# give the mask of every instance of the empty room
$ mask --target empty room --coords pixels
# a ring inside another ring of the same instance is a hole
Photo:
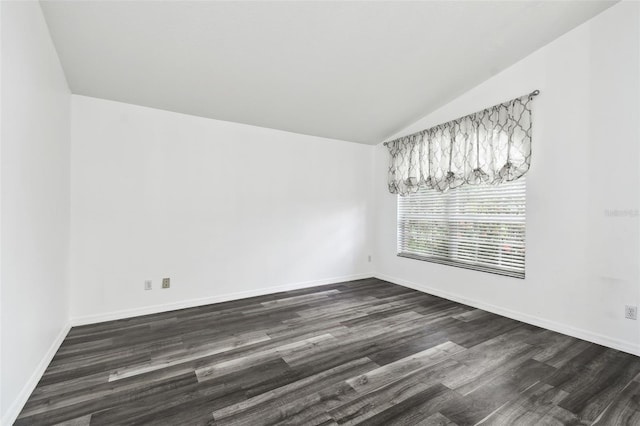
[[[5,425],[507,425],[640,425],[640,120],[640,2],[634,0],[408,1],[0,0],[0,424]]]

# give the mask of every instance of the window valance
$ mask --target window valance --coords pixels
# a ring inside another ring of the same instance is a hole
[[[388,179],[389,192],[404,195],[415,192],[421,188],[431,188],[441,192],[466,184],[478,185],[483,183],[494,184],[515,180],[524,175],[529,170],[531,155],[531,101],[539,93],[537,90],[531,93],[440,125],[385,143],[391,155]]]

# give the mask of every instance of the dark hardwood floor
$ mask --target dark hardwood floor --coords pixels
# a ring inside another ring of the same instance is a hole
[[[16,424],[114,425],[121,424],[188,425],[202,424],[241,425],[283,424],[294,425],[372,424],[469,425],[640,425],[640,358],[375,279],[368,279],[72,328],[21,413]]]

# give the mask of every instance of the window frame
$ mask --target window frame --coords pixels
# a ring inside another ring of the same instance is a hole
[[[441,246],[433,251],[446,251],[453,257],[445,257],[432,254],[420,253],[416,250],[412,252],[403,251],[407,246],[407,232],[403,230],[403,226],[407,226],[406,217],[412,215],[402,211],[402,196],[397,196],[397,230],[396,253],[400,257],[489,273],[521,279],[525,279],[526,275],[526,183],[525,176],[514,181],[512,187],[521,192],[513,205],[522,203],[522,214],[512,214],[519,219],[512,221],[496,222],[513,227],[515,223],[520,229],[516,232],[521,233],[521,247],[522,253],[521,258],[522,265],[521,269],[507,266],[500,267],[488,262],[472,262],[450,254],[459,252],[455,246],[467,243],[464,239],[470,237],[464,236],[460,238],[446,240],[447,246],[443,250],[441,241],[436,242]],[[445,221],[444,225],[448,228],[472,223],[473,225],[487,223],[477,218],[484,216],[472,215],[477,219],[461,222],[460,215],[456,208],[460,208],[460,203],[474,200],[472,195],[462,200],[458,197],[455,201],[451,201],[453,191],[468,190],[471,195],[475,185],[464,185],[441,194],[433,189],[423,189],[419,191],[432,191],[439,196],[447,197],[445,208],[445,216],[450,217],[453,211],[458,219]],[[495,198],[500,197],[501,193],[497,189],[504,185],[508,185],[513,182],[499,185],[481,185],[485,191],[489,187],[496,188]],[[483,237],[474,238],[472,234],[470,241],[474,241],[477,247],[476,252],[480,246],[479,242]],[[484,220],[499,216],[504,216],[504,214],[487,214]],[[442,239],[443,233],[437,234],[431,233],[436,236],[432,240]],[[468,256],[472,251],[467,248],[462,250],[463,254]],[[491,244],[498,244],[499,239],[491,239]],[[437,223],[434,219],[431,223],[425,219],[425,225]],[[405,196],[412,197],[416,193]],[[449,205],[453,203],[457,205],[453,207]],[[447,230],[446,233],[456,232]],[[500,253],[504,250],[500,247]],[[420,242],[427,245],[427,242]]]

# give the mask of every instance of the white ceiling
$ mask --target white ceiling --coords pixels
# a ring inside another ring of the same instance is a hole
[[[47,1],[41,3],[72,92],[194,115],[374,145],[612,5],[602,1],[510,1],[348,2]]]

